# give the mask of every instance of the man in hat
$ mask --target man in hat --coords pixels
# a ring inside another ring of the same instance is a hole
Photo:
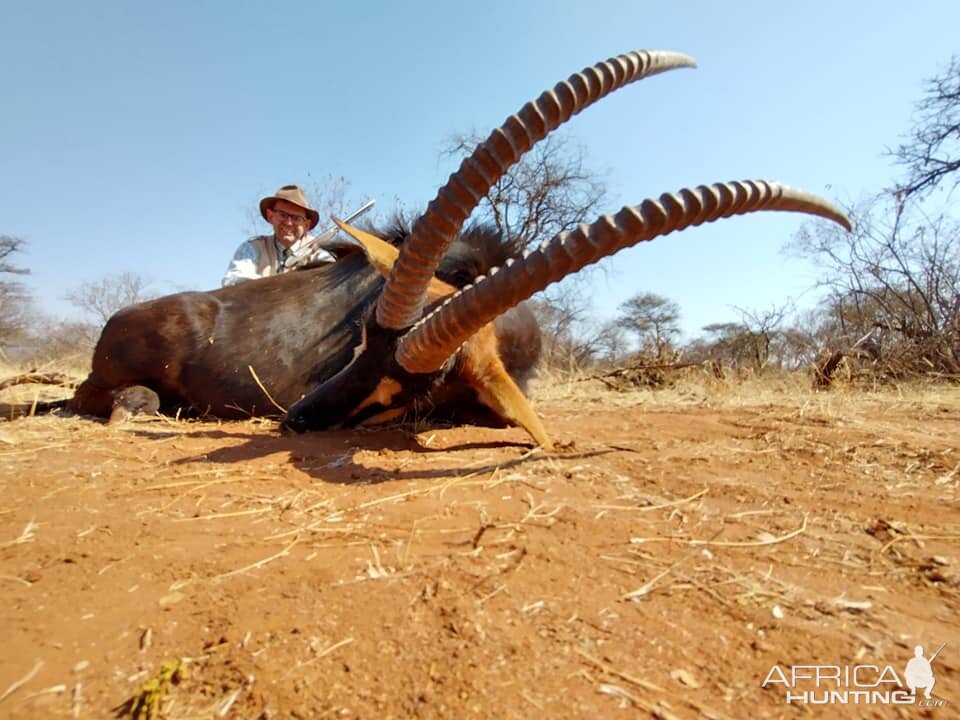
[[[302,189],[295,185],[287,185],[280,188],[274,195],[262,199],[259,204],[261,215],[273,228],[273,234],[255,237],[245,242],[239,247],[229,265],[222,281],[223,286],[232,285],[245,280],[260,278],[284,272],[295,257],[295,251],[308,245],[313,239],[308,233],[319,222],[319,215],[308,203]],[[324,250],[316,249],[313,254],[316,259],[333,261],[334,257]]]

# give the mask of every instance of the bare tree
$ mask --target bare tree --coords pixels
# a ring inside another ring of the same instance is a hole
[[[737,308],[747,333],[746,338],[754,367],[758,371],[764,370],[772,360],[776,358],[776,365],[782,367],[782,334],[781,327],[792,305],[788,303],[780,306],[774,306],[767,310],[748,310],[741,308]]]
[[[0,345],[7,347],[22,340],[30,325],[32,298],[21,282],[7,279],[0,279]],[[15,265],[11,262],[11,256],[24,250],[25,242],[20,238],[8,235],[0,235],[0,276],[29,274],[29,270]]]
[[[624,330],[636,336],[643,350],[654,352],[658,358],[663,358],[666,352],[680,332],[679,326],[680,308],[676,302],[654,293],[640,293],[630,298],[619,306],[618,324]]]
[[[906,170],[907,176],[904,182],[896,188],[903,199],[911,195],[928,193],[952,176],[953,187],[960,183],[960,175],[955,174],[960,168],[960,56],[953,56],[941,74],[928,80],[925,94],[915,107],[915,126],[904,143],[899,146],[892,154]]]
[[[855,222],[853,233],[837,232],[820,224],[805,227],[790,247],[821,264],[824,273],[822,284],[831,291],[825,303],[828,321],[823,328],[849,349],[874,329],[884,357],[883,369],[896,374],[906,372],[935,372],[960,375],[960,229],[955,221],[942,217],[932,219],[919,215],[916,205],[883,196],[850,213]]]
[[[540,294],[529,303],[537,319],[542,335],[542,363],[548,367],[569,372],[581,369],[592,363],[610,341],[605,338],[604,327],[598,327],[589,301],[576,283],[561,283]]]
[[[18,237],[7,235],[0,235],[0,273],[13,274],[28,274],[30,270],[10,264],[10,256],[18,252],[22,252],[25,246],[25,241]]]
[[[315,232],[320,232],[334,224],[329,219],[331,215],[341,218],[347,217],[350,213],[359,209],[365,201],[372,198],[359,196],[352,188],[351,181],[342,176],[329,175],[312,181],[306,187],[310,200],[320,216],[320,222]],[[363,223],[368,224],[376,212],[375,208],[363,216]]]
[[[535,146],[495,184],[476,210],[474,216],[479,222],[489,222],[496,226],[514,252],[538,245],[560,232],[572,230],[579,224],[593,220],[606,196],[606,188],[598,172],[587,167],[584,148],[563,135],[551,134]],[[460,156],[470,153],[484,139],[475,133],[453,136],[443,151],[444,155]]]
[[[124,272],[119,274],[108,276],[98,280],[85,282],[66,294],[65,298],[90,317],[92,321],[101,326],[116,312],[124,307],[141,302],[157,295],[149,290],[150,280],[136,273]]]
[[[621,363],[630,353],[630,346],[625,329],[615,320],[602,323],[597,330],[595,344],[596,348],[595,352],[597,363],[606,366],[615,366]]]

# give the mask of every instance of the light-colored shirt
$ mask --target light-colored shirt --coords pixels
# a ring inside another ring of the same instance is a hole
[[[307,234],[291,248],[286,248],[278,242],[273,235],[254,237],[240,245],[229,264],[222,281],[223,286],[233,285],[243,281],[265,277],[285,272],[300,256],[295,250],[308,246],[315,238]],[[334,262],[334,256],[324,249],[316,247],[310,252],[311,260],[319,262]]]

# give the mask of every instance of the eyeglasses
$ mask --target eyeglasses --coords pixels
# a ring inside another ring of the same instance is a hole
[[[271,212],[273,218],[280,222],[287,222],[295,224],[303,223],[309,219],[306,216],[296,215],[277,209],[272,209]]]

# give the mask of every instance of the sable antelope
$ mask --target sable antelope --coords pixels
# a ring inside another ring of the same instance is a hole
[[[470,247],[469,237],[458,236],[466,220],[496,181],[532,146],[577,113],[613,91],[642,78],[673,69],[696,66],[692,58],[675,52],[639,51],[618,56],[577,73],[526,105],[490,135],[446,182],[399,249],[368,232],[340,223],[341,228],[359,242],[364,252],[346,253],[332,265],[271,277],[205,293],[180,293],[122,310],[107,323],[95,351],[92,371],[67,404],[74,411],[105,416],[112,412],[117,394],[135,385],[157,392],[161,403],[182,402],[219,416],[271,413],[268,396],[288,409],[282,423],[294,432],[392,420],[430,408],[453,420],[520,425],[542,446],[552,446],[547,434],[520,387],[536,359],[540,333],[520,304],[536,292],[586,266],[633,244],[720,218],[762,210],[794,211],[822,216],[849,228],[849,220],[833,205],[808,193],[765,181],[730,182],[692,188],[641,203],[557,237],[517,259],[507,259],[461,289],[435,276],[445,263],[456,265],[459,248]]]
[[[502,349],[494,325],[500,315],[550,284],[624,248],[678,230],[738,214],[762,210],[796,211],[825,217],[851,229],[845,214],[819,197],[768,181],[730,182],[684,189],[622,210],[569,233],[564,233],[459,290],[436,287],[434,274],[464,222],[497,180],[529,149],[578,112],[617,89],[644,77],[677,68],[696,66],[692,58],[675,52],[641,51],[618,56],[579,72],[527,104],[487,138],[449,179],[416,223],[394,262],[382,292],[364,326],[362,341],[348,365],[289,409],[283,425],[296,431],[316,430],[369,419],[378,420],[399,417],[425,389],[440,384],[466,381],[484,404],[509,423],[523,426],[542,447],[551,444],[540,420],[501,363]],[[371,246],[376,239],[343,225],[355,238]]]
[[[185,292],[130,306],[113,315],[104,328],[94,351],[91,372],[68,401],[0,407],[0,414],[8,416],[65,407],[75,413],[120,419],[130,414],[185,410],[229,419],[277,415],[347,364],[359,339],[362,321],[385,284],[381,275],[357,244],[344,244],[330,248],[338,258],[336,262],[205,292]],[[494,230],[477,226],[463,231],[437,272],[440,277],[459,284],[506,261],[510,254]],[[540,353],[540,334],[532,313],[522,304],[497,321],[497,334],[508,351],[503,358],[512,377],[521,387],[532,374]],[[440,387],[422,394],[413,409],[423,416],[431,415],[457,422],[503,425],[485,406],[479,405],[468,387]],[[395,246],[374,238],[369,251],[375,261],[397,254]],[[0,383],[0,387],[23,382],[63,382],[63,378],[30,374]],[[398,223],[387,232],[393,242],[401,243],[410,230]]]

